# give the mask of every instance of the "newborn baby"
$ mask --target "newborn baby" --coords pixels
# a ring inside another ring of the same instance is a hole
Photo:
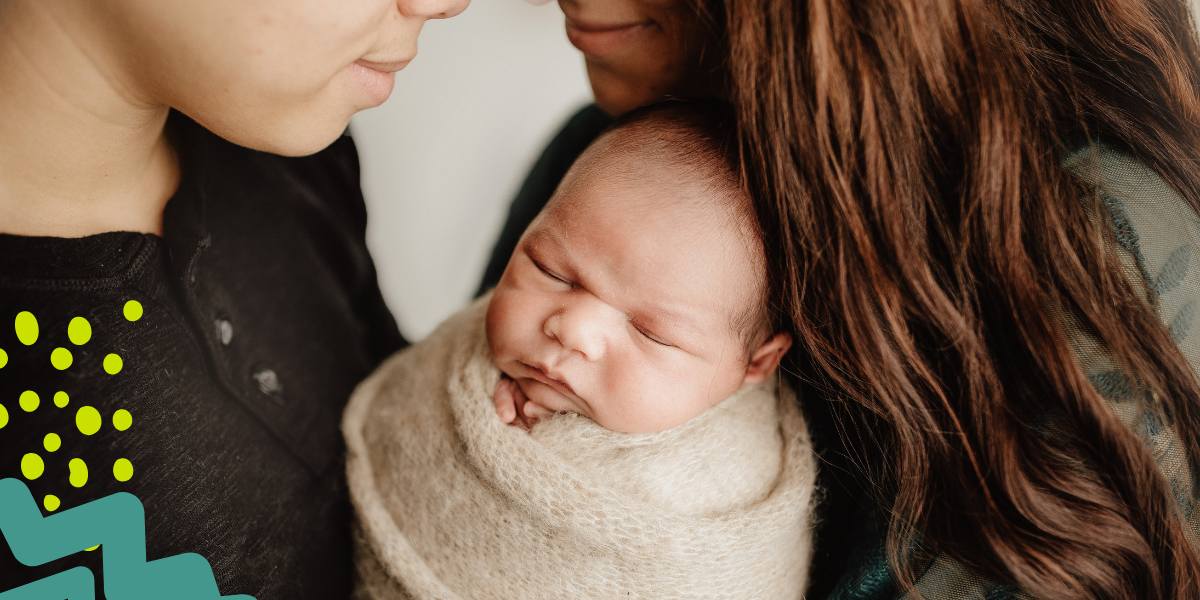
[[[616,129],[587,152],[519,242],[487,309],[487,337],[496,363],[506,376],[496,393],[496,408],[502,419],[526,425],[555,412],[576,412],[611,430],[630,434],[662,431],[680,425],[732,395],[743,386],[771,377],[792,340],[786,333],[773,333],[767,311],[765,265],[753,207],[732,173],[726,148],[704,147],[703,132],[695,131],[696,141],[654,139],[655,127],[665,136],[669,124],[643,120]]]
[[[728,113],[716,105],[674,102],[641,109],[620,120],[580,157],[541,214],[527,229],[495,291],[440,326],[429,338],[391,358],[354,393],[343,425],[348,445],[348,477],[359,524],[356,552],[359,598],[801,598],[811,546],[810,520],[815,464],[794,396],[773,376],[792,339],[775,329],[769,306],[763,248],[751,202],[734,173],[736,140]]]

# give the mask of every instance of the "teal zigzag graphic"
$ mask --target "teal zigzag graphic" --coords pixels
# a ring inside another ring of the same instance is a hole
[[[16,478],[0,479],[0,530],[18,561],[27,566],[37,566],[97,545],[103,555],[104,593],[108,600],[207,600],[221,598],[209,564],[201,555],[187,553],[146,562],[144,507],[136,497],[127,493],[116,493],[66,511],[44,518],[27,487]],[[94,600],[94,581],[92,573],[84,567],[77,567],[0,594],[0,600]],[[240,600],[254,600],[250,595],[225,597]]]

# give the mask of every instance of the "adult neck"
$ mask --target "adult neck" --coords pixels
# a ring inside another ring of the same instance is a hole
[[[120,62],[120,35],[112,30],[112,20],[82,13],[91,2],[46,2],[42,0],[0,0],[0,233],[33,236],[78,237],[111,231],[132,231],[161,234],[163,209],[179,183],[179,166],[174,152],[163,131],[170,108],[149,98]]]

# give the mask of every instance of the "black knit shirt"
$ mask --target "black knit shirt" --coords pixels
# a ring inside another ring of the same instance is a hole
[[[348,598],[351,582],[350,508],[345,489],[339,418],[354,385],[404,342],[381,297],[364,240],[366,215],[358,180],[358,161],[353,141],[346,136],[313,157],[285,158],[232,145],[176,113],[167,125],[179,155],[183,180],[164,212],[164,237],[120,231],[75,239],[0,235],[0,364],[0,424],[0,478],[16,478],[26,485],[46,517],[116,492],[132,492],[145,507],[147,559],[197,552],[210,562],[221,594],[249,594],[261,599]],[[0,592],[82,564],[96,576],[97,598],[103,598],[103,550],[83,551],[35,568],[17,563],[7,544],[0,544]],[[30,312],[39,324],[36,342],[18,338],[17,316]],[[37,454],[44,471],[32,480],[21,468],[27,454]],[[86,483],[71,480],[72,459],[87,467]],[[85,343],[79,325],[67,334],[75,317],[83,317],[91,331]],[[113,465],[127,460],[133,474],[121,482]],[[99,430],[87,435],[92,415],[99,416]]]

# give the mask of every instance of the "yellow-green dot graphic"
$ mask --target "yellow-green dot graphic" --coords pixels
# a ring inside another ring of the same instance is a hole
[[[129,480],[133,474],[133,467],[130,461],[124,458],[120,458],[114,463],[113,470],[114,477],[119,481],[124,482]]]
[[[126,409],[118,409],[113,416],[113,426],[120,431],[125,431],[132,425],[132,415]]]
[[[40,456],[34,453],[28,453],[23,456],[21,463],[21,471],[24,477],[30,480],[36,479],[42,475],[44,471],[44,463]]]
[[[83,406],[77,411],[76,418],[76,424],[81,433],[85,435],[93,435],[100,429],[102,422],[99,412],[94,408],[90,406]]]
[[[25,345],[32,345],[38,339],[39,329],[37,321],[33,314],[27,311],[22,311],[16,316],[15,323],[15,330],[19,341]]]
[[[34,313],[23,311],[16,315],[14,327],[18,341],[25,346],[31,346],[39,341],[40,325]],[[86,436],[95,435],[103,426],[103,418],[98,410],[91,406],[82,406],[76,411],[75,424],[79,431]],[[82,346],[91,342],[94,333],[92,324],[83,316],[75,316],[67,324],[67,337],[71,345]],[[46,473],[47,465],[40,453],[30,452],[24,454],[20,461],[20,473],[27,480],[36,480]],[[81,488],[88,483],[89,467],[82,458],[72,458],[68,463],[68,481],[72,487]],[[73,366],[75,358],[71,347],[65,344],[50,351],[50,363],[56,370],[65,371]],[[112,465],[112,474],[117,481],[126,482],[131,480],[134,470],[131,460],[119,458]],[[32,413],[40,407],[41,399],[37,392],[27,389],[16,399],[22,411]],[[105,372],[111,375],[121,373],[125,366],[121,356],[111,352],[103,357],[102,365]],[[112,414],[112,425],[118,431],[126,431],[132,427],[133,417],[129,410],[119,409]],[[122,311],[126,321],[139,321],[144,315],[144,309],[140,302],[131,299],[124,304]],[[54,453],[64,449],[63,440],[58,433],[46,433],[41,442],[45,452]],[[41,504],[47,512],[54,512],[62,507],[62,500],[54,494],[45,494]],[[53,393],[53,404],[59,408],[67,408],[71,397],[64,390]],[[0,403],[0,428],[6,427],[10,419],[8,408]],[[9,361],[8,351],[0,348],[0,368],[6,367]],[[51,470],[58,474],[61,463],[52,460]],[[99,549],[100,545],[85,549],[91,551]]]
[[[138,321],[143,315],[143,307],[137,300],[129,300],[124,306],[123,312],[126,319],[130,321]]]
[[[92,329],[89,322],[82,317],[74,317],[70,322],[68,326],[68,337],[71,342],[76,345],[81,345],[85,344],[91,339]]]
[[[108,354],[103,361],[103,367],[105,371],[111,375],[115,375],[121,371],[123,367],[123,362],[120,356],[116,354]]]
[[[60,347],[52,351],[51,356],[51,362],[54,367],[59,370],[64,370],[71,366],[73,362],[73,357],[71,353],[68,349]]]
[[[86,484],[88,477],[88,469],[85,462],[81,459],[75,458],[68,463],[69,473],[69,481],[71,485],[77,488],[81,487]]]
[[[24,391],[19,398],[19,403],[22,409],[27,412],[32,412],[37,409],[40,404],[40,398],[34,391]]]

